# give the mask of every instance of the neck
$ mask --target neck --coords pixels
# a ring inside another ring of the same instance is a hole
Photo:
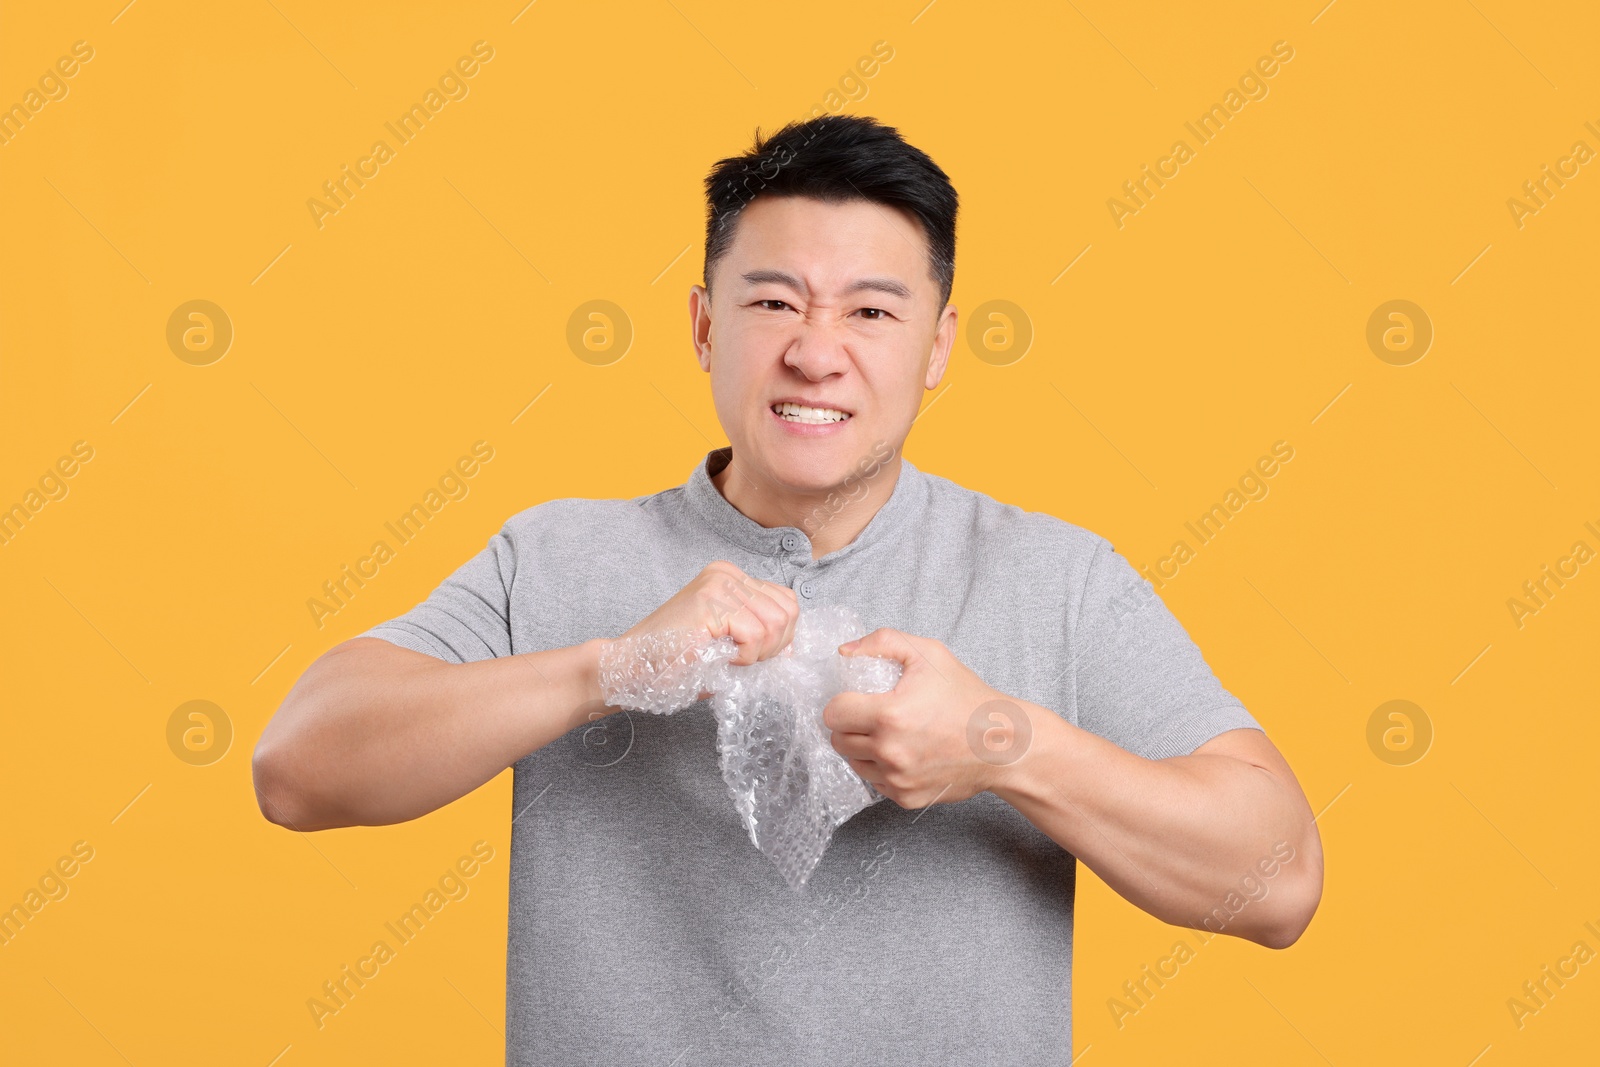
[[[901,459],[897,451],[891,463],[882,463],[871,477],[857,476],[843,486],[811,492],[796,492],[750,474],[741,468],[736,454],[710,481],[736,510],[765,528],[792,526],[808,534],[815,560],[852,543],[892,495],[900,473]]]

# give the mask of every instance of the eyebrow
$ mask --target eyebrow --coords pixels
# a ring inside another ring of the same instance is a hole
[[[905,284],[890,278],[870,277],[857,280],[844,289],[845,294],[863,291],[880,292],[910,300],[914,294]],[[808,288],[799,278],[780,270],[765,269],[746,272],[740,276],[748,284],[775,283],[785,285],[799,292],[808,293]]]

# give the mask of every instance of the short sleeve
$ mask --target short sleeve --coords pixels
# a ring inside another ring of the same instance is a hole
[[[1091,558],[1073,637],[1078,726],[1143,757],[1157,759],[1188,754],[1214,736],[1236,728],[1263,729],[1235,696],[1223,687],[1188,634],[1145,578],[1103,538]]]
[[[404,614],[369,629],[358,636],[380,638],[409,649],[434,656],[456,664],[510,655],[512,651],[510,620],[510,603],[516,560],[509,524],[491,538],[485,547],[440,583],[426,598]]]

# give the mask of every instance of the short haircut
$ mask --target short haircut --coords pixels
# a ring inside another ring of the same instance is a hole
[[[904,209],[920,222],[930,250],[930,275],[940,286],[939,312],[949,301],[953,285],[958,196],[946,173],[924,152],[905,141],[896,129],[864,116],[828,115],[801,122],[792,122],[765,140],[757,127],[753,147],[747,154],[721,159],[704,180],[708,205],[705,252],[705,283],[709,292],[713,269],[733,245],[739,212],[760,196],[803,196],[830,203],[863,200]]]

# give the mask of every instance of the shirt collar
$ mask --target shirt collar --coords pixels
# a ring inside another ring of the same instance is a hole
[[[764,527],[732,506],[710,479],[732,459],[732,445],[709,451],[694,469],[684,487],[693,513],[721,537],[750,552],[769,557],[786,556],[801,562],[811,562],[811,542],[804,529],[796,526]],[[816,560],[817,565],[834,562],[859,551],[893,540],[898,533],[914,525],[928,498],[927,476],[903,456],[892,494],[853,541]]]

